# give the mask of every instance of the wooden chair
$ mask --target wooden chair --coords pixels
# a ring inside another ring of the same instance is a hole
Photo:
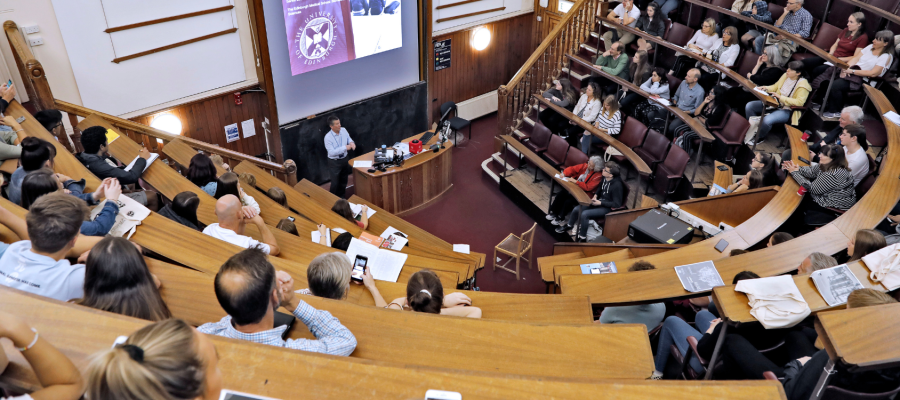
[[[533,226],[519,237],[511,233],[499,244],[495,248],[493,262],[493,269],[496,270],[498,268],[510,272],[515,273],[517,281],[521,278],[519,269],[520,263],[520,259],[525,259],[528,263],[528,268],[531,269],[532,247],[534,235],[537,223],[534,223]],[[510,259],[500,266],[497,265],[497,255],[498,251],[511,257]],[[515,270],[510,269],[505,266],[514,259],[516,260],[516,266]],[[527,251],[528,258],[523,257]]]

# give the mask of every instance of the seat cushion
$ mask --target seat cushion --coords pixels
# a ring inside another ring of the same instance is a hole
[[[467,120],[456,117],[453,117],[449,119],[451,129],[456,130],[458,130],[469,126],[470,122]]]
[[[529,140],[529,141],[524,142],[524,145],[534,152],[539,153],[543,152],[547,150],[547,146],[539,146],[535,145],[533,141]]]

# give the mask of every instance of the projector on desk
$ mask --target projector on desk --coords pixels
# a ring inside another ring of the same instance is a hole
[[[394,149],[387,149],[386,146],[381,146],[383,147],[375,150],[374,159],[374,163],[389,163],[393,162],[394,154]]]

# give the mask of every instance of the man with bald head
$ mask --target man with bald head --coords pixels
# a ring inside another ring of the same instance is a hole
[[[687,114],[694,114],[696,110],[703,102],[706,95],[704,89],[698,83],[701,73],[699,69],[693,68],[688,71],[684,80],[683,80],[672,98],[672,103]],[[674,134],[678,126],[686,124],[680,119],[676,118],[668,125],[668,133],[670,138],[674,138]]]
[[[218,322],[204,324],[197,329],[203,333],[280,347],[340,356],[348,356],[355,350],[357,343],[354,335],[327,311],[317,310],[294,294],[293,279],[284,271],[276,271],[261,248],[250,248],[234,255],[222,265],[215,278],[215,292],[220,305],[229,314]],[[285,307],[310,330],[317,339],[282,339],[287,325],[275,326],[274,311],[280,307]]]
[[[265,253],[274,256],[280,252],[274,236],[260,216],[250,207],[243,207],[239,199],[233,195],[224,195],[216,203],[216,212],[218,223],[211,224],[204,229],[202,233],[244,248],[257,247]],[[262,237],[262,242],[253,239],[244,235],[245,226],[248,222],[256,225]]]

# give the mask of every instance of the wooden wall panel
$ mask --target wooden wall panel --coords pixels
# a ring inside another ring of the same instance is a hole
[[[249,92],[242,94],[242,105],[234,105],[234,95],[230,93],[178,106],[169,110],[144,116],[132,118],[132,120],[149,126],[154,117],[161,114],[172,114],[179,118],[183,125],[182,135],[253,156],[266,152],[265,132],[262,126],[263,119],[267,116],[268,105],[265,93],[259,92]],[[240,139],[234,142],[226,143],[224,126],[237,123],[241,133]],[[253,118],[256,135],[245,139],[241,122]]]
[[[501,85],[507,83],[533,52],[535,47],[532,43],[532,32],[534,13],[529,13],[511,18],[493,22],[483,25],[491,30],[491,42],[485,50],[477,51],[471,45],[471,36],[475,28],[433,37],[433,42],[451,38],[451,67],[438,71],[434,71],[434,45],[430,45],[429,65],[431,104],[431,119],[436,122],[440,117],[439,109],[441,104],[447,101],[461,102],[495,90]]]

